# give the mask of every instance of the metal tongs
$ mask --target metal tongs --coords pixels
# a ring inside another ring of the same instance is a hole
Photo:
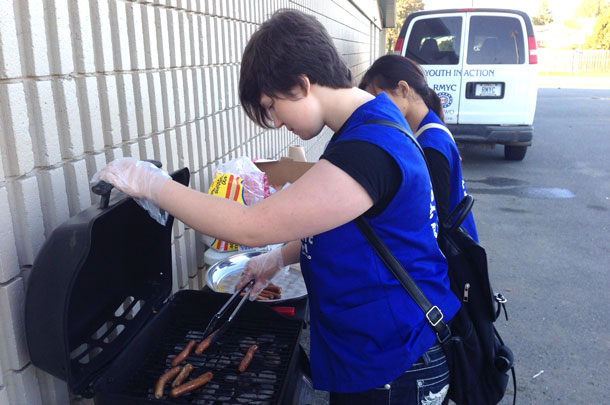
[[[209,346],[213,345],[224,332],[226,331],[246,300],[247,300],[256,280],[253,279],[236,291],[234,293],[221,308],[211,319],[204,332],[202,339],[207,338],[214,330],[216,325],[221,318],[227,311],[228,307],[237,299],[242,291],[246,290],[245,294],[241,299],[225,323],[219,328],[212,338]]]

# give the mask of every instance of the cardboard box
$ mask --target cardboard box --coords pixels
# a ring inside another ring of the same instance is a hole
[[[276,189],[281,187],[288,182],[293,183],[315,164],[311,162],[305,162],[295,161],[291,158],[283,157],[281,159],[272,161],[265,160],[254,162],[259,169],[267,174],[269,184],[275,187]]]

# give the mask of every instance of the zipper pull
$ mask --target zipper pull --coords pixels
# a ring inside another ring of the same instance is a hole
[[[465,283],[464,287],[463,298],[463,302],[468,302],[469,300],[469,293],[470,283]]]

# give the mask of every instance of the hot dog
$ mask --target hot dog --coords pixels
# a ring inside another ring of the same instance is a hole
[[[155,386],[154,395],[156,399],[160,399],[163,395],[164,388],[166,383],[170,380],[174,378],[180,371],[180,367],[174,367],[163,374],[158,380]]]
[[[198,388],[204,385],[208,382],[213,378],[213,374],[210,372],[206,372],[200,376],[181,385],[172,389],[170,393],[171,398],[175,398],[181,396]]]
[[[176,366],[186,359],[193,349],[196,343],[196,341],[191,339],[188,343],[180,353],[171,361],[171,365],[175,367]]]
[[[262,292],[266,294],[267,295],[271,296],[271,299],[279,299],[281,298],[281,294],[282,288],[272,283],[271,283],[265,287]]]
[[[281,297],[281,287],[274,285],[270,284],[257,295],[256,300],[265,300],[280,299]],[[245,291],[240,293],[241,296],[245,295]]]
[[[256,300],[268,300],[273,299],[271,294],[263,292],[261,292],[256,296]],[[240,294],[242,295],[242,296],[246,294],[244,293]]]
[[[264,289],[266,290],[280,294],[281,294],[282,289],[281,287],[276,285],[272,283],[271,283]]]
[[[174,380],[171,385],[171,387],[176,387],[178,386],[189,376],[193,369],[193,366],[189,363],[188,363],[181,369],[179,374],[178,375]]]
[[[197,346],[195,350],[195,354],[199,355],[203,353],[210,345],[211,341],[213,337],[216,333],[218,331],[214,331],[214,332],[200,342]]]
[[[275,294],[269,291],[268,291],[262,290],[264,291],[261,291],[257,297],[257,298],[261,297],[272,298],[276,295]]]
[[[253,358],[254,353],[258,350],[258,346],[255,344],[250,346],[248,350],[238,367],[238,370],[242,373],[247,369],[251,362]]]

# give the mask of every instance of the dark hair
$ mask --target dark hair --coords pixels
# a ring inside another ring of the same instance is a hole
[[[302,74],[306,76],[311,83],[333,88],[349,88],[353,86],[351,72],[340,56],[324,26],[314,17],[295,10],[279,10],[253,34],[245,48],[242,58],[239,85],[239,95],[241,104],[250,118],[263,127],[272,128],[270,120],[264,107],[260,106],[260,97],[264,94],[270,97],[283,96],[291,97],[290,90],[297,85],[305,87]]]
[[[366,72],[361,81],[359,86],[362,90],[370,86],[386,91],[397,89],[399,81],[404,80],[422,99],[428,108],[434,111],[444,123],[444,115],[440,98],[433,89],[428,86],[423,69],[415,62],[408,58],[398,55],[384,55],[376,60]]]

